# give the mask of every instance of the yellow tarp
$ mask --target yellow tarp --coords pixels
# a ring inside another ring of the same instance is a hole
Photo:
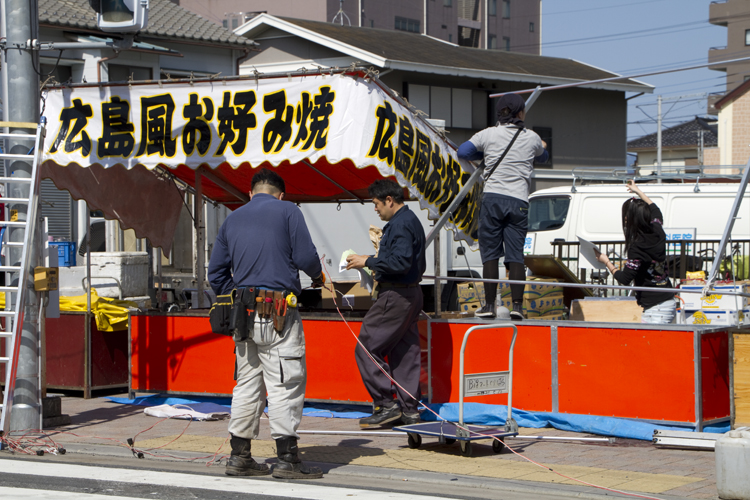
[[[91,289],[91,308],[96,320],[97,330],[106,332],[126,330],[128,327],[128,307],[137,308],[137,304],[130,301],[125,301],[103,297],[99,297],[95,289]],[[60,304],[60,311],[77,312],[85,312],[87,305],[87,298],[85,294],[78,296],[62,296],[59,298]]]

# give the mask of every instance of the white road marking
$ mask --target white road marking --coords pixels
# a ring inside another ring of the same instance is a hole
[[[77,492],[71,492],[44,490],[22,488],[0,487],[0,498],[18,500],[134,500],[133,497],[128,497],[94,494],[88,494]]]
[[[415,495],[389,492],[311,485],[271,480],[262,480],[224,476],[210,476],[132,469],[99,467],[51,463],[32,463],[28,461],[0,460],[0,474],[7,473],[74,479],[82,479],[185,488],[196,488],[228,492],[249,493],[261,495],[302,498],[312,500],[332,500],[336,499],[349,500],[414,500]],[[420,496],[419,500],[435,500],[449,497]],[[86,500],[100,496],[82,494]],[[0,498],[17,498],[13,496],[5,497],[0,489]],[[52,496],[29,497],[30,498],[48,499]],[[106,496],[108,500],[123,498],[119,497]],[[75,493],[80,497],[82,493]],[[62,492],[52,492],[58,494]]]

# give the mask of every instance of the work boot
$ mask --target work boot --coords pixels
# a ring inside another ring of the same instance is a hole
[[[523,302],[517,302],[519,303],[513,302],[513,309],[510,313],[510,319],[513,321],[521,321],[525,319],[523,312]]]
[[[420,423],[421,419],[420,418],[420,413],[416,412],[411,413],[403,412],[401,418],[402,425],[411,425]]]
[[[297,438],[293,437],[283,437],[276,440],[278,462],[273,468],[272,476],[275,478],[286,479],[316,479],[324,477],[321,469],[317,467],[310,467],[304,464],[299,457],[298,453]]]
[[[385,405],[375,406],[372,416],[360,419],[359,424],[361,428],[380,427],[393,422],[398,421],[401,417],[401,411],[399,406],[395,402],[388,406]]]
[[[225,474],[232,476],[256,476],[267,475],[271,473],[269,467],[265,464],[258,464],[251,456],[251,440],[238,437],[231,435],[231,455],[227,463]]]
[[[489,319],[494,319],[496,316],[496,311],[494,302],[488,302],[480,309],[474,313],[474,317]]]

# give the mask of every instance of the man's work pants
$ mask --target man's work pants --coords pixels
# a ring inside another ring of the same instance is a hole
[[[301,320],[297,308],[288,310],[282,338],[273,328],[272,322],[262,322],[256,318],[253,337],[255,341],[250,339],[235,343],[236,351],[236,384],[233,393],[229,431],[232,435],[247,439],[254,439],[258,437],[260,419],[265,407],[267,393],[271,434],[273,439],[285,437],[299,437],[296,431],[300,423],[302,415],[306,382],[305,343]]]
[[[417,322],[423,305],[423,298],[420,286],[408,288],[388,288],[379,292],[376,301],[366,315],[360,330],[359,339],[376,360],[402,387],[416,398],[420,397],[419,390],[421,349]],[[355,350],[356,360],[364,383],[375,405],[391,404],[393,400],[392,382],[380,371],[358,343]],[[410,397],[401,390],[396,391],[402,411],[409,413],[417,413],[418,402]],[[384,361],[387,355],[388,362]]]

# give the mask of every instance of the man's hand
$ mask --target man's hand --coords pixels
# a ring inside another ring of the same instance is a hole
[[[360,269],[366,267],[366,261],[369,256],[363,255],[351,255],[346,258],[347,264],[346,270],[355,269]]]
[[[326,281],[326,277],[324,273],[322,271],[321,274],[317,277],[312,279],[312,285],[310,285],[314,288],[321,288],[325,285]]]

